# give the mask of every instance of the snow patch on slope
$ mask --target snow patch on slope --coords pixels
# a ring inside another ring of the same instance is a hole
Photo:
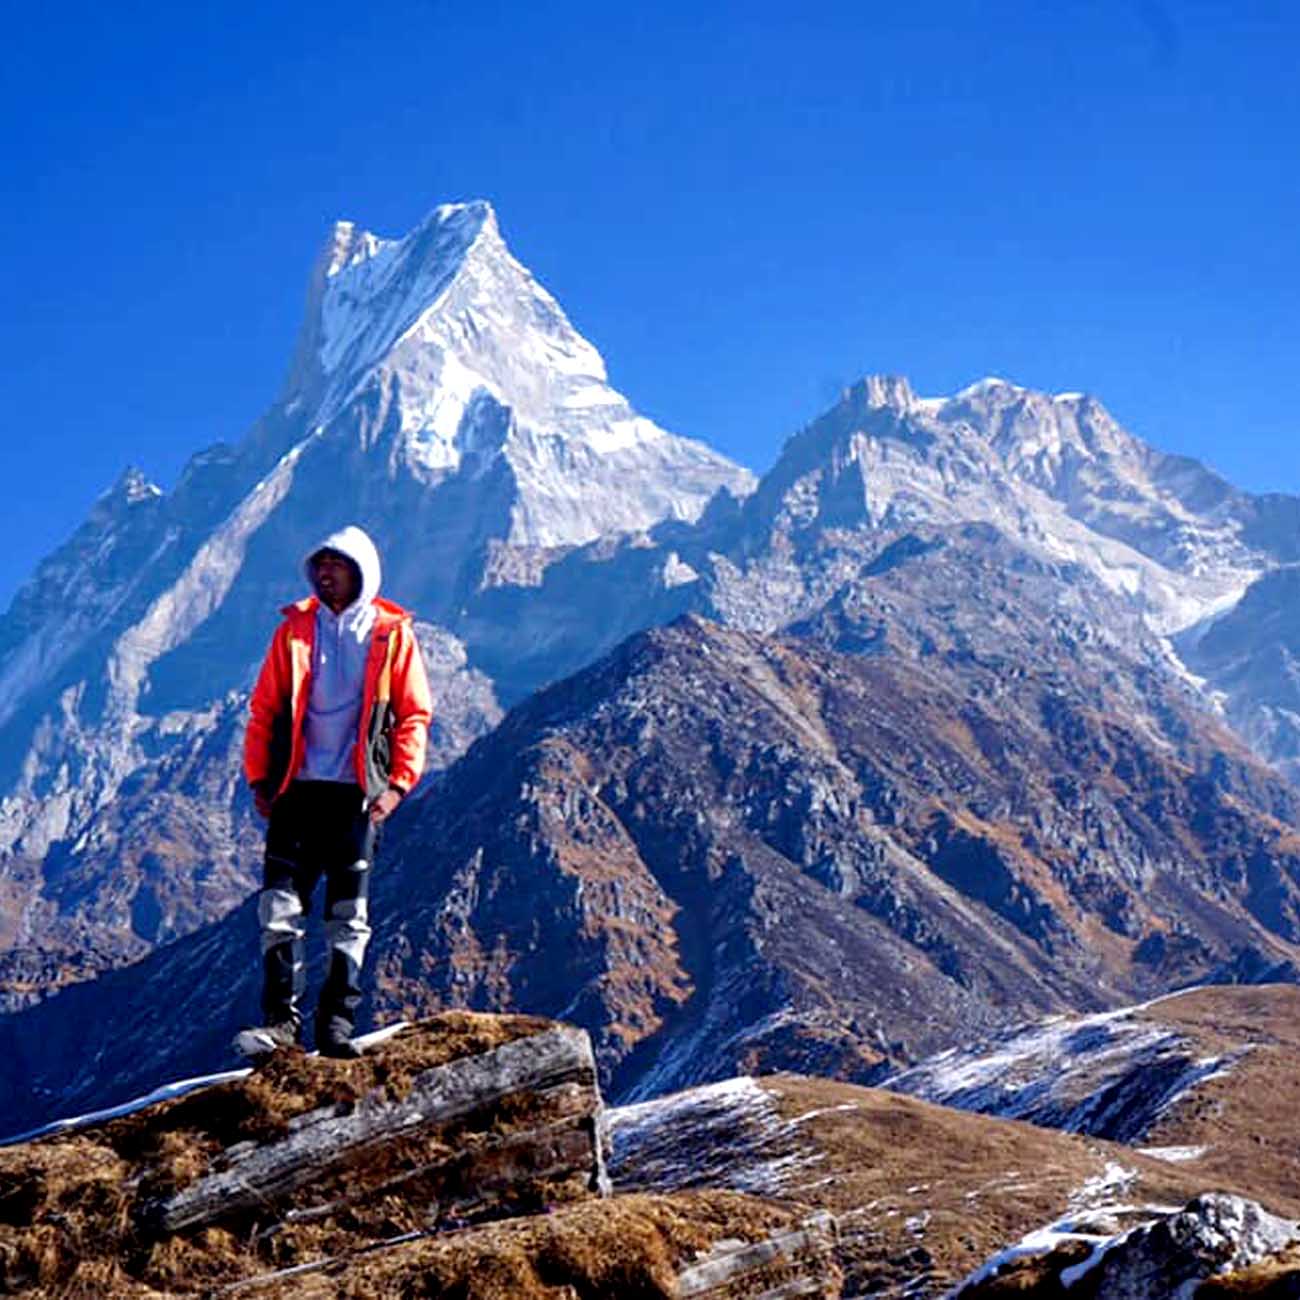
[[[699,1186],[723,1187],[759,1195],[782,1195],[792,1175],[803,1173],[817,1163],[820,1156],[801,1147],[796,1134],[804,1115],[792,1121],[782,1118],[775,1097],[751,1077],[743,1076],[689,1089],[666,1097],[612,1109],[607,1114],[612,1146],[610,1174],[619,1190],[671,1190]]]
[[[1138,1139],[1194,1088],[1229,1072],[1245,1051],[1218,1056],[1195,1056],[1192,1041],[1176,1030],[1143,1015],[1155,1002],[1084,1017],[1056,1016],[962,1049],[951,1049],[885,1080],[882,1087],[956,1108],[1124,1141]]]

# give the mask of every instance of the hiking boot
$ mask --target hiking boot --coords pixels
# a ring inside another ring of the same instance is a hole
[[[352,1025],[341,1017],[336,1016],[317,1024],[316,1043],[317,1049],[321,1056],[337,1059],[357,1059],[362,1055],[362,1051],[351,1037]]]
[[[278,1050],[298,1046],[301,1042],[301,1027],[297,1021],[291,1019],[270,1025],[244,1029],[235,1036],[234,1047],[239,1054],[253,1061],[264,1059]]]

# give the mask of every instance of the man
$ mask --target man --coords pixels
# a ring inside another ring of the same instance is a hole
[[[301,1041],[304,982],[304,917],[320,875],[325,877],[325,923],[330,962],[315,1016],[315,1043],[322,1055],[344,1058],[360,1055],[351,1037],[361,994],[359,979],[368,938],[369,875],[380,827],[421,776],[431,711],[429,687],[408,611],[378,596],[381,564],[374,544],[362,529],[351,525],[325,539],[308,557],[303,568],[316,594],[285,608],[252,694],[245,746],[245,770],[259,814],[269,819],[259,914],[263,968],[262,1026],[237,1035],[236,1048],[254,1058]]]

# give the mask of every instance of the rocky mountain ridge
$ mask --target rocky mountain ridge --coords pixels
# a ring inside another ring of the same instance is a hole
[[[842,604],[802,636],[770,637],[692,618],[633,638],[598,664],[518,705],[395,824],[373,889],[373,1015],[417,1017],[446,1006],[525,1010],[576,1022],[591,1032],[603,1080],[618,1099],[645,1097],[738,1071],[789,1069],[872,1082],[963,1035],[1054,1011],[1101,1010],[1225,972],[1293,968],[1300,957],[1298,795],[1171,686],[1166,675],[1126,669],[1117,647],[1083,641],[1052,599],[1052,575],[1024,552],[1018,573],[1011,549],[990,562],[980,529],[885,566],[859,592],[861,602],[927,602],[929,589],[996,581],[970,622],[917,630],[933,642],[919,660],[856,651],[863,620]],[[143,1089],[151,1078],[213,1069],[257,999],[251,902],[188,939],[0,1022],[3,1099],[16,1124]],[[1053,668],[1024,669],[1050,643]]]
[[[662,525],[644,536],[593,543],[556,562],[533,588],[489,592],[462,625],[484,668],[516,698],[531,684],[571,673],[630,632],[688,611],[754,630],[777,631],[808,619],[882,554],[881,541],[978,524],[1054,566],[1064,601],[1082,584],[1106,589],[1115,599],[1095,609],[1091,635],[1113,639],[1120,629],[1169,673],[1185,677],[1209,709],[1223,711],[1265,758],[1291,774],[1295,705],[1284,579],[1300,547],[1300,499],[1248,496],[1190,459],[1156,452],[1122,429],[1095,399],[1078,394],[1049,395],[986,379],[950,398],[918,398],[904,379],[875,375],[846,391],[838,405],[790,439],[776,464],[743,502],[721,492],[694,527]],[[507,656],[491,644],[488,628],[507,619],[519,633]],[[1228,663],[1221,648],[1230,627],[1241,646]]]
[[[711,578],[710,604],[728,618],[743,618],[757,591],[780,593],[782,614],[793,618],[808,594],[808,576],[855,531],[902,533],[918,526],[980,521],[1061,566],[1063,585],[1085,570],[1115,595],[1163,645],[1172,671],[1192,673],[1211,707],[1221,708],[1260,755],[1294,778],[1297,695],[1292,661],[1296,652],[1289,576],[1300,554],[1300,499],[1277,494],[1253,497],[1189,458],[1156,451],[1124,430],[1095,398],[1081,394],[1044,394],[999,380],[984,380],[949,398],[917,398],[903,378],[870,377],[846,392],[838,405],[790,441],[780,461],[740,510],[742,543]]]
[[[1125,431],[1095,398],[1081,394],[1048,395],[999,380],[984,380],[948,398],[917,398],[904,378],[875,375],[846,391],[838,404],[790,441],[779,463],[744,507],[752,532],[794,535],[816,529],[867,527],[890,532],[921,524],[990,523],[1006,535],[1091,570],[1107,587],[1130,598],[1159,634],[1181,629],[1234,602],[1263,568],[1289,559],[1300,538],[1300,503],[1295,503],[1286,525],[1270,530],[1259,526],[1251,500],[1193,461],[1159,454]]]

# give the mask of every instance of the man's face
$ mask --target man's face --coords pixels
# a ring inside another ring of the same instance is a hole
[[[310,562],[313,585],[320,600],[335,613],[339,613],[356,600],[360,592],[360,581],[354,564],[339,552],[326,549],[315,554]]]

